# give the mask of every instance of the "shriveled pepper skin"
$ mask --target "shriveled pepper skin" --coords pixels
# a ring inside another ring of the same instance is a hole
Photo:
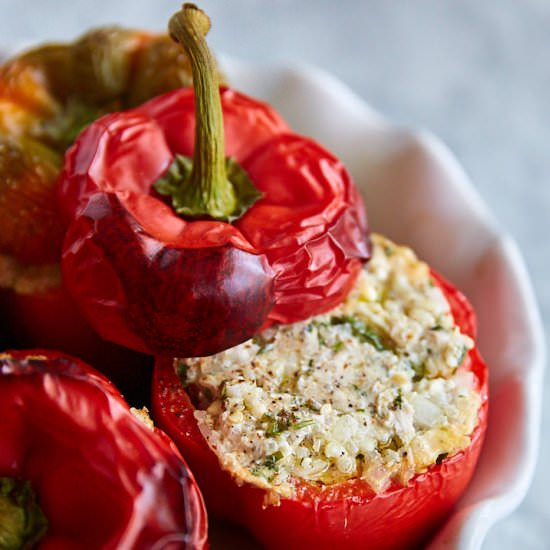
[[[220,466],[217,458],[202,436],[193,415],[194,406],[174,371],[172,360],[165,358],[157,359],[153,380],[153,415],[157,422],[175,441],[193,470],[203,493],[210,513],[243,525],[267,548],[296,550],[306,548],[326,549],[343,548],[354,550],[368,548],[374,550],[401,550],[405,548],[422,548],[429,538],[447,517],[471,478],[479,455],[487,424],[488,403],[487,390],[487,368],[475,347],[469,354],[463,367],[474,373],[477,387],[482,398],[478,423],[472,435],[469,447],[433,466],[426,472],[415,476],[406,487],[395,484],[381,494],[375,494],[365,480],[355,479],[321,489],[305,482],[296,483],[297,491],[294,498],[281,498],[280,505],[265,505],[266,491],[247,484],[239,485]],[[437,275],[433,274],[450,303],[455,320],[463,332],[471,336],[475,335],[475,319],[473,311],[462,294]]]
[[[151,187],[171,166],[175,154],[193,155],[195,118],[193,90],[189,88],[167,93],[134,110],[106,116],[90,126],[69,151],[59,186],[60,205],[71,224],[63,246],[63,278],[91,325],[106,338],[129,347],[158,354],[188,356],[212,354],[243,341],[273,322],[294,322],[335,307],[349,291],[363,262],[370,257],[366,217],[359,194],[342,164],[314,141],[294,134],[271,107],[227,88],[221,90],[227,156],[235,158],[264,196],[233,224],[217,221],[187,221],[177,216]],[[133,297],[146,297],[150,304],[133,304]]]
[[[202,499],[193,477],[173,444],[163,432],[150,429],[132,415],[127,404],[109,381],[82,362],[56,352],[33,350],[8,352],[0,355],[0,477],[16,478],[30,482],[48,522],[48,529],[38,544],[39,549],[148,549],[157,547],[171,549],[202,549],[207,547],[206,515]]]

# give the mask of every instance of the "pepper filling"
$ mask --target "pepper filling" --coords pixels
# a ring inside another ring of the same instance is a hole
[[[175,368],[197,407],[195,414],[201,432],[224,468],[237,478],[286,496],[292,495],[296,479],[320,485],[330,485],[352,478],[363,478],[377,493],[385,490],[393,481],[405,485],[416,474],[467,447],[477,422],[481,402],[472,373],[462,366],[474,342],[455,325],[448,303],[439,287],[433,283],[428,266],[418,260],[410,249],[397,246],[380,236],[373,235],[374,253],[346,301],[331,312],[300,323],[275,327],[240,345],[210,357],[175,360]]]

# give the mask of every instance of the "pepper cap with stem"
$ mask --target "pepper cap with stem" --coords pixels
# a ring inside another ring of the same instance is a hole
[[[154,185],[155,190],[162,195],[171,196],[173,209],[183,217],[199,219],[212,219],[231,222],[241,217],[262,195],[255,187],[244,170],[231,158],[225,159],[223,117],[219,88],[218,74],[214,58],[204,39],[210,28],[210,21],[207,15],[193,4],[185,3],[179,12],[173,15],[169,23],[170,36],[185,48],[189,56],[191,63],[195,96],[195,110],[196,120],[193,159],[177,154],[169,170]]]

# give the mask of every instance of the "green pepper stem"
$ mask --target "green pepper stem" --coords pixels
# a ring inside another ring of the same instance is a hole
[[[223,119],[216,62],[204,38],[210,28],[210,21],[207,15],[195,5],[186,3],[179,12],[173,15],[169,23],[169,31],[173,39],[180,43],[187,51],[191,63],[195,96],[195,112],[196,116],[195,141],[192,166],[189,182],[198,194],[197,198],[210,216],[217,218],[227,217],[235,210],[236,204],[235,192],[227,176],[224,149],[224,136]]]
[[[48,523],[38,504],[35,494],[28,481],[7,477],[0,477],[0,548],[7,550],[17,550],[23,548],[33,548],[45,533],[48,527]]]

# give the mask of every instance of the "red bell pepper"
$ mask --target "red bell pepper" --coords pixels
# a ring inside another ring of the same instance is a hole
[[[347,295],[363,263],[370,255],[365,211],[358,193],[342,163],[312,140],[294,134],[269,106],[224,87],[219,93],[216,72],[204,38],[210,23],[201,11],[188,4],[171,20],[170,31],[189,51],[196,89],[182,89],[157,98],[137,109],[107,116],[88,127],[68,153],[59,189],[60,203],[70,222],[62,259],[64,282],[91,324],[104,338],[138,350],[159,354],[187,356],[208,355],[240,343],[273,322],[294,322],[331,309]],[[173,208],[162,196],[171,196]]]
[[[375,494],[365,480],[355,479],[321,489],[306,482],[299,483],[296,497],[280,499],[280,505],[264,505],[265,491],[253,485],[236,483],[229,473],[221,469],[218,459],[201,434],[194,417],[194,406],[174,370],[172,360],[163,357],[157,360],[153,380],[152,406],[154,419],[173,439],[192,468],[203,492],[209,511],[213,514],[245,526],[265,547],[292,549],[314,548],[318,550],[333,548],[391,550],[415,547],[423,543],[446,518],[470,480],[479,455],[487,423],[487,368],[474,347],[461,367],[473,372],[482,400],[478,423],[471,437],[470,446],[432,466],[426,473],[416,475],[407,486],[393,485],[381,494]],[[441,287],[449,302],[456,322],[463,332],[473,337],[475,333],[475,318],[471,307],[462,294],[434,273],[434,278]]]
[[[169,548],[206,549],[207,520],[201,495],[192,476],[175,447],[163,432],[148,427],[131,413],[127,404],[109,381],[84,363],[56,352],[35,350],[6,352],[0,356],[0,547],[8,549],[34,547],[33,542],[41,549],[101,549],[130,548],[134,549]]]

